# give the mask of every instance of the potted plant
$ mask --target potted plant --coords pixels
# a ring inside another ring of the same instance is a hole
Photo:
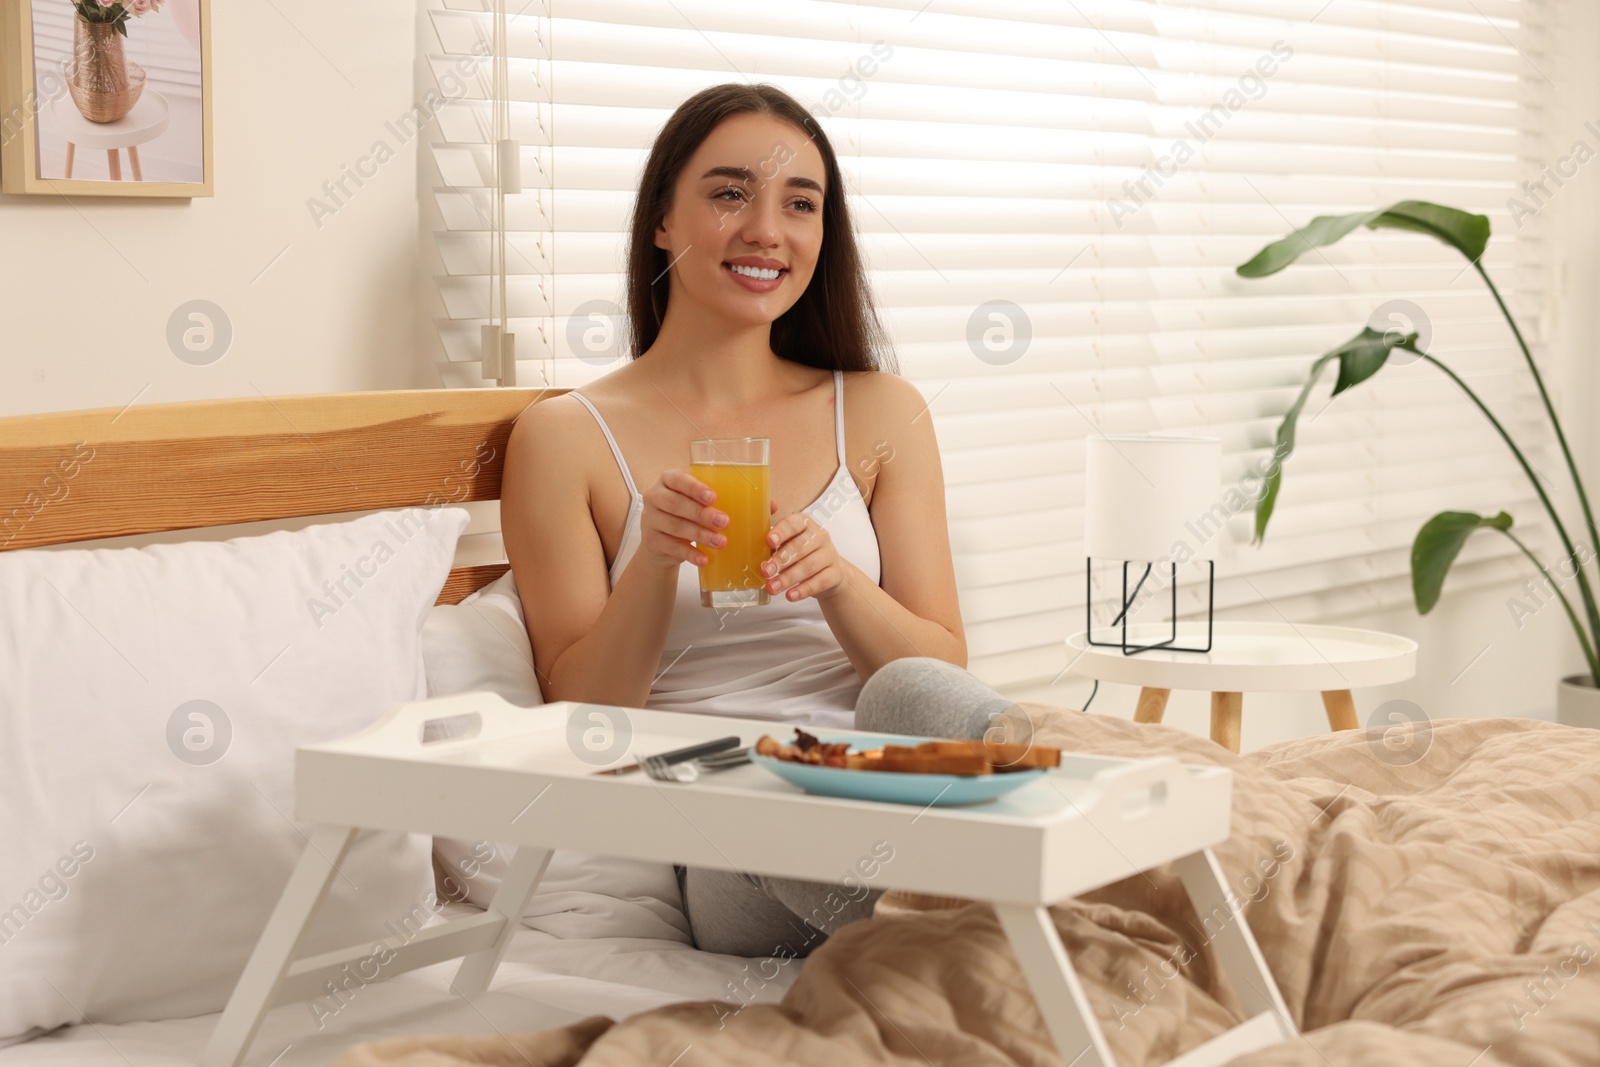
[[[1465,511],[1444,511],[1427,521],[1416,534],[1411,553],[1412,588],[1418,613],[1426,614],[1437,604],[1445,577],[1468,537],[1478,530],[1491,530],[1509,539],[1549,581],[1573,626],[1589,672],[1562,679],[1558,697],[1558,719],[1571,724],[1600,727],[1600,692],[1594,681],[1600,674],[1595,648],[1600,644],[1600,614],[1587,569],[1600,539],[1585,488],[1541,374],[1522,334],[1481,261],[1491,235],[1488,217],[1422,201],[1404,201],[1382,209],[1339,216],[1320,216],[1284,238],[1269,244],[1235,271],[1244,278],[1261,278],[1289,267],[1301,254],[1335,243],[1358,228],[1401,230],[1428,235],[1459,251],[1482,278],[1509,325],[1535,383],[1576,490],[1588,541],[1576,542],[1521,449],[1478,395],[1446,364],[1424,351],[1417,332],[1377,331],[1370,324],[1346,342],[1320,356],[1311,366],[1308,380],[1278,426],[1273,463],[1255,510],[1254,542],[1262,541],[1281,485],[1282,463],[1293,452],[1297,420],[1317,379],[1331,361],[1339,364],[1333,395],[1362,383],[1383,368],[1396,348],[1405,351],[1441,371],[1477,406],[1514,455],[1549,515],[1566,554],[1555,576],[1512,531],[1513,517],[1503,510],[1491,517]],[[1582,619],[1560,585],[1575,577],[1583,611]]]
[[[77,16],[74,21],[74,58],[65,76],[75,104],[85,118],[98,123],[113,122],[126,116],[136,104],[144,86],[146,74],[140,65],[126,59],[123,46],[128,18],[159,10],[161,0],[70,0]]]

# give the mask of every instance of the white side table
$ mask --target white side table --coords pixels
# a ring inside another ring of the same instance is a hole
[[[111,123],[93,123],[80,113],[69,94],[63,94],[51,102],[51,119],[67,141],[65,177],[72,179],[76,148],[80,145],[87,149],[103,149],[107,151],[110,180],[123,180],[118,149],[126,148],[134,181],[143,181],[137,146],[155,139],[167,130],[170,112],[165,97],[147,85],[129,114]]]
[[[1244,692],[1320,691],[1332,730],[1360,728],[1350,691],[1354,688],[1385,685],[1409,679],[1415,672],[1417,643],[1397,635],[1347,627],[1223,621],[1214,623],[1212,648],[1209,653],[1152,650],[1124,656],[1119,647],[1090,646],[1081,631],[1066,640],[1071,669],[1081,677],[1142,687],[1135,714],[1135,722],[1160,723],[1172,688],[1211,691],[1211,739],[1238,753]],[[1169,624],[1130,626],[1129,643],[1147,643],[1165,638],[1172,632]],[[1177,644],[1204,645],[1204,624],[1179,623]],[[1120,630],[1096,631],[1097,639],[1108,640]]]

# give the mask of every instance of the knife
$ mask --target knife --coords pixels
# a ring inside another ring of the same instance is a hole
[[[658,758],[670,765],[710,755],[738,747],[741,743],[739,736],[730,736],[707,742],[704,742],[659,754]],[[623,766],[594,772],[595,775],[607,775],[616,776],[626,774],[640,769],[641,764],[637,762]]]

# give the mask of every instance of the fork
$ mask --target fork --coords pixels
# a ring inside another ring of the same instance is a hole
[[[751,748],[739,748],[716,753],[693,760],[674,763],[668,763],[659,756],[641,757],[640,764],[646,775],[654,780],[687,783],[697,780],[701,773],[722,770],[750,762]]]

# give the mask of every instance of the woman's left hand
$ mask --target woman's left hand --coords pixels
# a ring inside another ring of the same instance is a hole
[[[783,594],[789,601],[797,601],[811,595],[820,601],[832,597],[843,589],[845,578],[845,564],[833,543],[828,531],[803,512],[797,512],[786,517],[771,528],[767,535],[767,544],[772,550],[771,560],[761,564],[760,570],[770,595]],[[777,504],[774,499],[770,503],[772,513],[776,514]]]

